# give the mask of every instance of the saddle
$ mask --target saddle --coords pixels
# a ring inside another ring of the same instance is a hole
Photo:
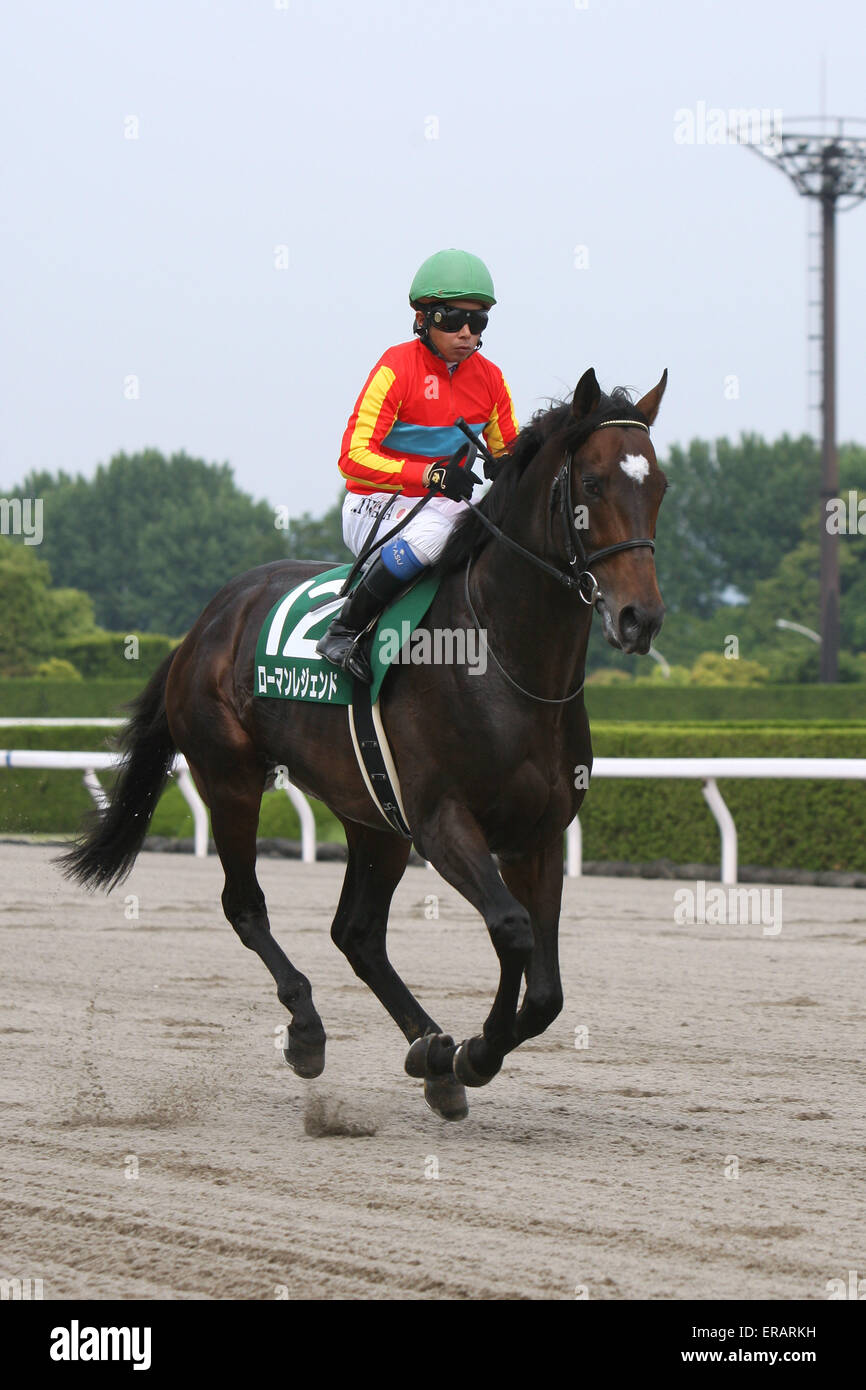
[[[306,701],[313,703],[350,706],[354,701],[353,678],[317,654],[315,645],[345,601],[340,591],[351,568],[348,563],[298,583],[273,606],[261,627],[256,646],[254,674],[255,697]],[[376,704],[386,675],[430,607],[440,582],[438,574],[427,571],[382,612],[373,631],[370,654],[374,677],[370,690],[371,703]]]

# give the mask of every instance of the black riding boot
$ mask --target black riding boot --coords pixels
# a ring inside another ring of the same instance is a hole
[[[369,657],[362,641],[367,629],[391,602],[409,585],[405,577],[392,575],[378,555],[346,600],[342,608],[316,646],[316,651],[334,664],[367,684],[372,683],[373,675]]]

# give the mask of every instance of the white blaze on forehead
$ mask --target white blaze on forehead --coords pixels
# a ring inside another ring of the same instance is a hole
[[[621,462],[620,466],[626,475],[639,484],[643,482],[649,471],[649,461],[641,456],[628,454]]]

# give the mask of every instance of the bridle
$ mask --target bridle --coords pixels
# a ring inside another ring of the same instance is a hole
[[[587,605],[594,606],[603,595],[590,568],[592,564],[619,552],[638,547],[648,547],[653,552],[656,544],[652,538],[636,538],[612,544],[587,554],[574,519],[572,507],[571,475],[574,454],[574,450],[566,453],[564,461],[557,473],[551,487],[548,518],[560,514],[565,532],[566,560],[572,571],[580,562],[582,569],[576,578],[544,560],[515,541],[489,520],[476,505],[467,503],[477,518],[498,539],[553,577],[566,588],[577,591]],[[643,429],[649,435],[649,425],[637,419],[605,418],[592,425],[579,447],[598,429],[617,426]],[[479,447],[495,470],[499,467],[499,463],[478,440]],[[591,579],[592,585],[589,596],[584,592],[584,579]]]
[[[604,547],[587,555],[575,521],[572,508],[571,475],[573,453],[569,451],[551,487],[550,515],[555,515],[558,495],[560,514],[565,532],[566,558],[569,565],[573,570],[578,562],[583,566],[575,582],[570,576],[562,576],[569,581],[568,587],[576,587],[583,601],[593,608],[604,595],[591,569],[591,565],[614,554],[633,548],[647,547],[654,552],[656,542],[649,538],[631,539]],[[590,433],[602,428],[614,426],[641,428],[649,434],[649,426],[638,420],[608,419],[598,423]],[[584,589],[584,580],[592,581],[588,597]]]
[[[472,504],[468,504],[475,515],[493,535],[570,590],[577,591],[584,603],[594,609],[604,595],[590,567],[599,561],[629,549],[647,547],[654,553],[656,543],[650,538],[633,538],[601,548],[588,554],[576,526],[572,505],[571,479],[574,449],[567,453],[551,487],[548,517],[548,535],[551,531],[550,523],[557,514],[561,517],[565,533],[566,561],[572,571],[579,563],[582,569],[576,577],[550,564],[509,537]],[[520,686],[506,671],[487,644],[487,651],[511,685],[529,698],[548,704],[564,704],[576,698],[583,689],[585,680],[569,695],[560,699],[550,699],[536,695]],[[642,429],[649,434],[649,426],[641,420],[617,418],[602,419],[589,427],[578,448],[598,429],[617,426]],[[470,554],[464,577],[464,597],[476,629],[481,633],[480,624],[469,594],[469,576],[472,559]],[[491,467],[498,468],[499,464],[480,441],[476,441],[479,451],[486,456]],[[585,593],[585,581],[591,581],[589,593]],[[470,457],[466,466],[472,466]]]

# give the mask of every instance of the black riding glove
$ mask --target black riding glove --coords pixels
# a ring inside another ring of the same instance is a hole
[[[454,501],[468,500],[471,496],[474,486],[483,481],[469,468],[464,468],[462,464],[471,446],[467,444],[460,447],[447,462],[438,463],[431,468],[427,486],[432,491],[437,492]]]

